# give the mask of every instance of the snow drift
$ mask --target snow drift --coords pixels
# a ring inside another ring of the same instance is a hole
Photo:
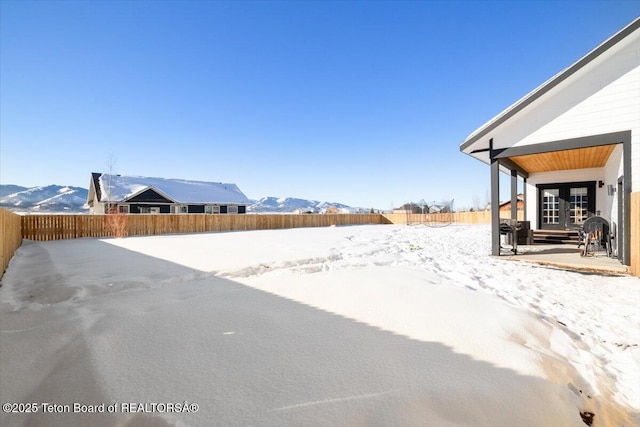
[[[637,425],[640,420],[639,360],[640,280],[630,277],[608,277],[556,270],[488,257],[489,228],[485,226],[452,226],[444,228],[385,226],[362,226],[46,242],[24,242],[2,280],[1,303],[0,394],[4,402],[57,404],[61,413],[2,414],[1,425],[308,425],[583,426],[593,412],[593,426]],[[115,406],[116,411],[101,413],[73,412],[74,402],[90,408]],[[198,410],[175,412],[175,405],[195,404]]]

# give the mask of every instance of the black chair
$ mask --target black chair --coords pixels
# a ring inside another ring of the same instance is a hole
[[[581,235],[581,242],[578,247],[584,245],[581,254],[583,256],[594,255],[598,251],[605,251],[608,257],[610,257],[612,253],[612,236],[610,230],[609,222],[605,218],[598,216],[593,216],[584,221],[583,228]]]

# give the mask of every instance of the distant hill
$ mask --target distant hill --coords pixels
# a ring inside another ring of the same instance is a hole
[[[0,198],[4,197],[13,193],[16,193],[25,190],[27,190],[27,187],[25,187],[14,185],[0,185]]]
[[[77,213],[88,213],[88,208],[84,207],[88,193],[87,189],[79,187],[52,185],[28,188],[16,185],[0,185],[0,207],[16,212]],[[330,208],[334,209],[339,213],[354,213],[362,210],[340,203],[319,201],[287,197],[283,198],[265,197],[251,203],[248,207],[248,213],[324,213]]]
[[[81,213],[88,212],[88,208],[84,208],[89,190],[83,188],[66,186],[55,185],[41,186],[29,188],[13,185],[0,185],[0,206],[12,211],[25,212],[48,212]]]

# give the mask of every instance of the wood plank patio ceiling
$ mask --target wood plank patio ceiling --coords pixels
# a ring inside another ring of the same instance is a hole
[[[615,144],[601,146],[575,149],[510,157],[510,159],[523,169],[529,173],[534,173],[555,171],[575,169],[603,167],[606,163],[615,147]]]

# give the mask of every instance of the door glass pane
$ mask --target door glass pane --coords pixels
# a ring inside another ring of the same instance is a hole
[[[588,202],[587,187],[577,187],[575,188],[570,188],[570,196],[569,201],[570,205],[569,210],[569,223],[574,225],[583,223],[587,219],[588,211]]]
[[[548,189],[544,190],[543,197],[543,214],[542,216],[543,224],[559,224],[559,189]]]

